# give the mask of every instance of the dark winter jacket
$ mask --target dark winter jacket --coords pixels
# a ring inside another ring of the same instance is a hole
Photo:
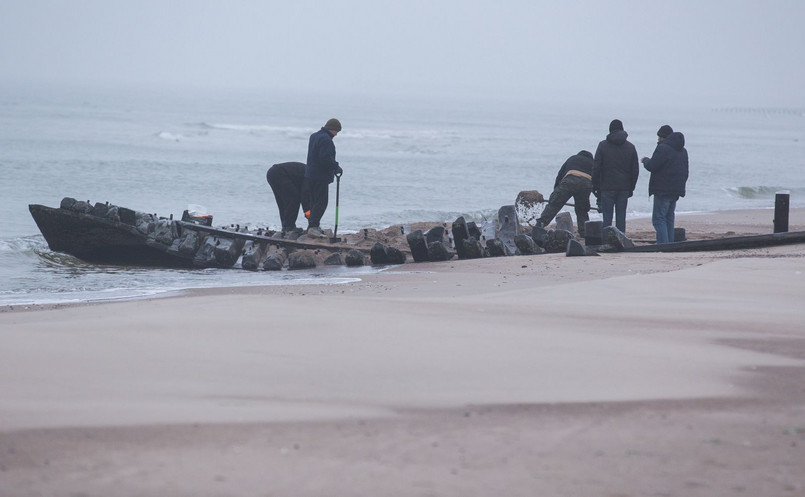
[[[275,164],[267,171],[267,179],[270,184],[272,179],[272,178],[276,176],[287,178],[296,187],[301,190],[303,184],[305,179],[305,173],[306,165],[300,162],[287,162]]]
[[[342,171],[336,159],[336,152],[332,134],[323,127],[321,129],[310,136],[305,174],[305,177],[311,180],[333,182],[335,173]]]
[[[685,142],[684,135],[680,132],[674,132],[658,144],[651,158],[644,162],[645,169],[651,172],[649,183],[649,195],[660,194],[672,194],[685,197],[685,187],[689,172],[688,151],[684,148]]]
[[[568,158],[560,169],[555,181],[554,188],[556,188],[569,171],[574,170],[591,176],[594,163],[592,154],[585,150]]]
[[[639,173],[639,162],[635,146],[627,140],[628,134],[621,129],[610,133],[605,140],[599,143],[595,154],[592,178],[594,192],[607,191],[623,191],[634,192]]]

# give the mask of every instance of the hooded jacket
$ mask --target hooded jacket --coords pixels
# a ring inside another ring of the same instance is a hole
[[[326,128],[322,127],[321,129],[310,136],[306,166],[305,171],[305,177],[310,180],[333,182],[335,174],[341,169],[336,159],[336,152],[332,134]]]
[[[652,157],[644,162],[645,169],[651,172],[649,183],[649,195],[662,194],[668,194],[677,195],[681,197],[685,197],[685,187],[689,172],[688,151],[684,148],[685,142],[684,135],[680,132],[674,132],[657,145]]]
[[[584,150],[568,158],[560,169],[555,180],[554,188],[556,188],[569,171],[573,170],[581,172],[592,176],[593,162],[593,156],[588,151]]]
[[[607,138],[599,143],[595,153],[592,179],[594,192],[607,191],[623,191],[634,192],[639,173],[639,162],[635,146],[627,140],[628,134],[623,130],[618,130],[608,133]]]

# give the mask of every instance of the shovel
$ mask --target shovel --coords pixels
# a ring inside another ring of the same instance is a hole
[[[596,211],[600,213],[601,211],[600,209],[596,207],[590,206],[590,210],[592,210]],[[564,205],[566,206],[575,207],[575,204],[571,203],[565,203]]]
[[[336,191],[335,217],[335,223],[333,233],[333,237],[330,238],[330,243],[337,243],[342,241],[341,238],[337,237],[337,233],[339,212],[340,181],[341,173],[335,175],[337,184]]]

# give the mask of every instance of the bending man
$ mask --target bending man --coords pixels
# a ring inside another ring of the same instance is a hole
[[[267,172],[266,177],[275,197],[279,211],[283,233],[302,232],[296,226],[300,204],[304,211],[308,211],[310,202],[307,181],[305,177],[305,164],[298,162],[287,162],[273,165]]]
[[[549,224],[569,199],[573,196],[574,200],[579,235],[584,236],[585,224],[589,219],[588,213],[590,206],[589,198],[592,191],[592,182],[591,178],[593,166],[593,156],[589,151],[583,150],[577,154],[568,158],[560,169],[555,182],[554,189],[550,196],[548,203],[541,215],[536,221],[536,225],[543,228]]]

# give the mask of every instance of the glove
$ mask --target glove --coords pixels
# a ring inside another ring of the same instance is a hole
[[[340,166],[336,166],[335,170],[335,174],[336,176],[340,176],[343,174],[343,170]]]

